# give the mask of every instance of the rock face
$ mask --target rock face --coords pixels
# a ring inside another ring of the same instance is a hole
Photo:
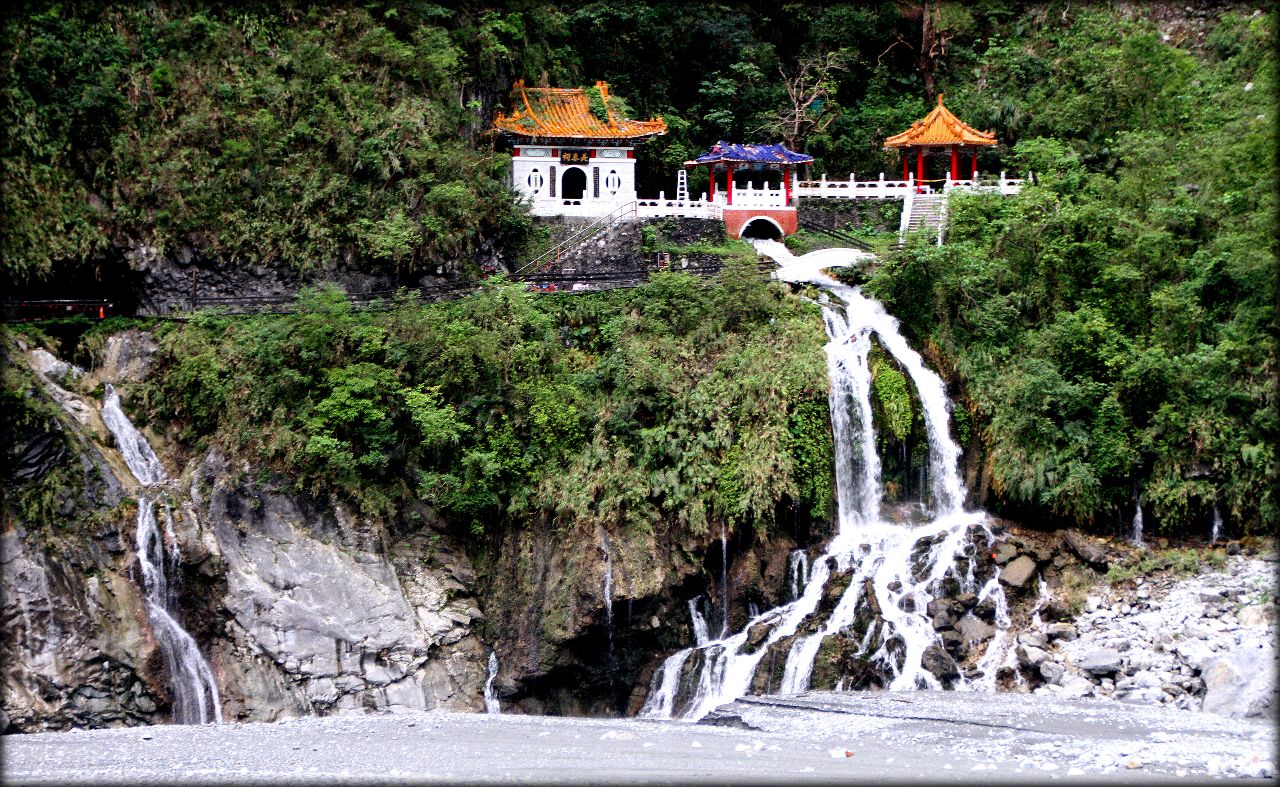
[[[127,563],[107,553],[96,556],[103,562],[82,561],[87,555],[65,556],[45,552],[40,534],[20,528],[1,535],[0,584],[4,599],[4,626],[0,649],[6,667],[3,680],[3,708],[13,728],[23,731],[158,723],[166,716],[156,711],[166,700],[154,666],[160,659],[147,626],[141,593],[127,575]]]
[[[465,559],[419,531],[391,542],[381,522],[357,521],[338,503],[263,491],[252,485],[232,485],[221,457],[212,454],[204,459],[192,484],[192,503],[205,514],[194,537],[207,541],[210,559],[226,564],[219,572],[226,584],[225,595],[216,602],[227,619],[215,648],[214,668],[224,675],[224,703],[229,717],[264,721],[303,713],[374,709],[425,709],[480,710],[483,706],[478,689],[486,677],[487,650],[472,632],[472,622],[482,618],[469,587],[475,576]],[[274,700],[263,707],[261,690],[266,686]],[[427,568],[427,558],[439,569]]]
[[[395,521],[356,519],[338,501],[320,500],[245,481],[249,469],[231,467],[214,452],[193,463],[162,496],[172,515],[172,543],[181,555],[176,578],[182,621],[212,665],[227,720],[270,720],[303,714],[408,709],[480,710],[489,650],[477,635],[483,619],[475,593],[476,572],[450,537],[435,530],[429,510],[406,511]],[[64,378],[68,370],[34,356],[27,386],[29,409],[23,431],[6,435],[9,498],[0,567],[3,606],[0,648],[6,667],[0,687],[7,723],[19,731],[163,723],[170,718],[169,684],[138,587],[133,544],[137,483],[114,450],[92,399],[39,376]],[[134,381],[145,373],[150,338],[138,334],[108,342],[103,377]],[[51,510],[37,508],[39,484],[52,476],[58,483]]]
[[[721,220],[690,218],[663,218],[659,219],[632,219],[618,222],[587,242],[570,246],[555,259],[548,258],[549,272],[564,276],[585,272],[595,275],[608,274],[606,281],[576,283],[571,280],[556,283],[557,288],[596,289],[641,281],[661,263],[674,271],[690,267],[719,266],[724,260],[718,255],[707,252],[668,252],[664,255],[654,251],[646,251],[646,241],[663,248],[699,245],[704,246],[722,246],[726,241],[725,224]],[[552,229],[554,243],[572,239],[575,233],[596,220],[588,218],[542,217],[537,222]]]
[[[165,689],[156,668],[161,660],[149,631],[141,594],[130,576],[130,535],[123,531],[132,509],[117,465],[107,460],[111,452],[101,450],[94,436],[105,432],[93,408],[53,382],[76,372],[45,353],[7,346],[5,362],[15,375],[25,368],[32,372],[21,382],[25,410],[5,417],[5,530],[0,536],[0,622],[0,656],[5,666],[0,691],[7,726],[20,731],[153,723],[164,719]]]
[[[361,260],[332,260],[301,273],[289,266],[266,266],[243,260],[205,256],[185,245],[172,254],[162,254],[144,243],[135,243],[119,252],[130,284],[128,296],[137,299],[133,304],[117,303],[116,308],[142,315],[163,315],[186,311],[224,299],[240,299],[248,297],[275,297],[288,302],[302,287],[331,283],[350,293],[384,292],[400,287],[433,287],[455,279],[458,262],[444,261],[429,271],[403,271]],[[491,242],[485,242],[472,258],[477,265],[496,270],[496,256]]]
[[[97,379],[115,384],[144,381],[151,365],[151,360],[158,348],[154,340],[148,333],[134,329],[110,335],[105,341],[94,372]]]

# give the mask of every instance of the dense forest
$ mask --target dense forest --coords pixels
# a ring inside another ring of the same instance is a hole
[[[939,92],[958,116],[1002,141],[979,156],[979,170],[1035,174],[1018,199],[957,198],[946,246],[914,242],[886,256],[867,285],[942,368],[982,443],[994,508],[1051,525],[1077,523],[1111,531],[1141,497],[1162,533],[1206,530],[1215,505],[1237,535],[1275,533],[1277,502],[1275,14],[1241,6],[1103,3],[694,3],[614,1],[591,3],[279,3],[31,4],[4,17],[0,94],[4,286],[21,290],[73,265],[89,269],[139,246],[300,270],[337,259],[414,270],[452,260],[474,275],[473,254],[487,244],[515,257],[537,239],[533,221],[505,185],[509,158],[488,125],[516,79],[561,87],[607,80],[635,117],[664,116],[671,132],[641,149],[640,193],[672,188],[677,166],[719,139],[782,141],[815,157],[812,173],[893,173],[901,164],[880,143],[925,113]],[[235,320],[211,315],[161,329],[163,373],[146,389],[145,407],[194,447],[216,442],[261,459],[309,488],[345,488],[374,508],[411,494],[433,502],[465,529],[537,509],[568,522],[589,512],[640,527],[673,518],[698,533],[712,520],[764,523],[783,500],[829,505],[823,338],[817,312],[733,264],[710,288],[675,273],[635,290],[583,299],[535,297],[499,280],[459,303],[356,312],[331,291],[309,291],[296,317]]]

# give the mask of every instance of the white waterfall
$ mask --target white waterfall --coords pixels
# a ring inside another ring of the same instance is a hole
[[[807,553],[802,549],[797,549],[790,552],[788,563],[788,581],[792,600],[798,598],[808,578],[809,568]]]
[[[613,598],[612,561],[611,552],[607,538],[602,527],[597,524],[600,546],[604,560],[603,587],[602,591],[607,631],[610,642],[612,639]]]
[[[1015,639],[1012,632],[1006,596],[997,578],[993,576],[978,595],[979,602],[992,599],[995,606],[994,620],[996,631],[992,639],[988,641],[986,650],[975,666],[982,674],[982,678],[977,687],[991,692],[997,690],[997,678],[1000,667],[1016,667]],[[1019,682],[1022,676],[1018,675]]]
[[[695,642],[695,646],[701,646],[706,644],[709,640],[709,631],[705,619],[699,611],[697,607],[697,598],[688,601],[688,608],[690,612]]]
[[[1040,611],[1052,600],[1052,594],[1047,583],[1042,574],[1038,576],[1038,593],[1037,600],[1031,612],[1031,620],[1033,628],[1038,629],[1043,625],[1043,621],[1040,615]]]
[[[721,527],[720,538],[722,559],[721,587],[723,600],[722,611],[722,622],[720,634],[721,639],[727,635],[729,618],[729,590],[727,576],[727,534],[725,522],[721,521]]]
[[[491,651],[488,660],[488,672],[483,691],[483,698],[486,712],[491,715],[497,715],[501,713],[500,703],[495,693],[493,685],[499,671],[499,663],[496,651]]]
[[[665,717],[675,714],[685,664],[696,651],[701,654],[696,688],[678,715],[694,720],[748,692],[757,666],[771,644],[791,636],[815,610],[833,569],[851,574],[851,581],[829,617],[814,633],[793,639],[784,668],[781,693],[806,691],[823,640],[848,628],[869,606],[884,623],[883,631],[866,630],[860,650],[892,676],[889,689],[941,688],[940,682],[922,665],[925,651],[942,643],[926,613],[929,603],[940,596],[945,578],[955,578],[967,592],[975,588],[971,561],[961,570],[974,527],[992,538],[984,512],[964,512],[964,488],[957,469],[960,449],[950,435],[950,407],[942,379],[928,368],[899,332],[898,323],[880,304],[824,274],[822,268],[849,264],[865,254],[849,249],[826,250],[795,258],[778,242],[756,241],[756,248],[780,263],[779,279],[816,284],[835,297],[821,299],[828,339],[829,403],[835,453],[837,528],[827,550],[808,567],[803,551],[792,552],[787,571],[793,601],[753,617],[740,632],[682,650],[670,656],[655,676],[642,716]],[[873,336],[907,373],[921,401],[929,447],[928,488],[934,520],[913,528],[882,520],[882,489],[872,416],[869,358]],[[762,624],[771,628],[763,643],[750,653],[742,649],[752,629]],[[1001,609],[1006,599],[998,583],[987,592]]]
[[[1215,502],[1213,509],[1212,529],[1210,539],[1210,543],[1215,543],[1220,539],[1222,526],[1223,522],[1219,504]]]
[[[157,497],[144,494],[139,496],[136,529],[136,554],[146,596],[148,617],[170,678],[175,722],[185,724],[197,724],[222,721],[221,703],[213,673],[194,640],[173,615],[178,601],[169,574],[177,568],[180,555],[173,528],[172,513],[167,503],[164,532],[159,529],[155,509]],[[102,413],[103,420],[113,435],[126,464],[137,479],[148,491],[168,480],[162,465],[150,446],[121,409],[118,393],[108,384],[105,391]]]
[[[1135,494],[1135,511],[1131,527],[1131,540],[1134,545],[1140,547],[1144,546],[1143,534],[1144,526],[1141,496]]]
[[[102,408],[102,419],[115,438],[119,450],[132,474],[144,486],[152,486],[168,479],[161,463],[148,442],[134,426],[122,409],[119,395],[111,384],[106,384]]]
[[[687,648],[679,651],[664,661],[655,675],[645,703],[639,715],[648,718],[670,718],[674,713],[674,707],[679,681],[685,662],[693,652],[694,648]]]

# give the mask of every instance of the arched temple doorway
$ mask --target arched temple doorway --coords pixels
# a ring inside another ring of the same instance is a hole
[[[584,170],[577,167],[567,167],[564,172],[561,179],[561,195],[563,199],[572,200],[582,200],[586,192],[587,178]]]

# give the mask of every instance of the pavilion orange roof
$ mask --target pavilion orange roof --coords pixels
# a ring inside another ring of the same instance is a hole
[[[607,123],[592,113],[586,88],[527,88],[520,79],[512,86],[512,115],[499,114],[494,123],[496,128],[507,133],[531,137],[548,137],[598,139],[637,139],[666,134],[668,126],[660,116],[646,121],[633,120],[616,116],[608,105],[608,84],[599,80],[595,86],[600,92],[603,99]]]
[[[977,130],[960,120],[943,105],[943,95],[939,93],[936,107],[924,118],[916,122],[908,129],[885,140],[884,147],[891,148],[936,145],[963,145],[982,146],[995,145],[997,141],[993,132],[985,132]]]

